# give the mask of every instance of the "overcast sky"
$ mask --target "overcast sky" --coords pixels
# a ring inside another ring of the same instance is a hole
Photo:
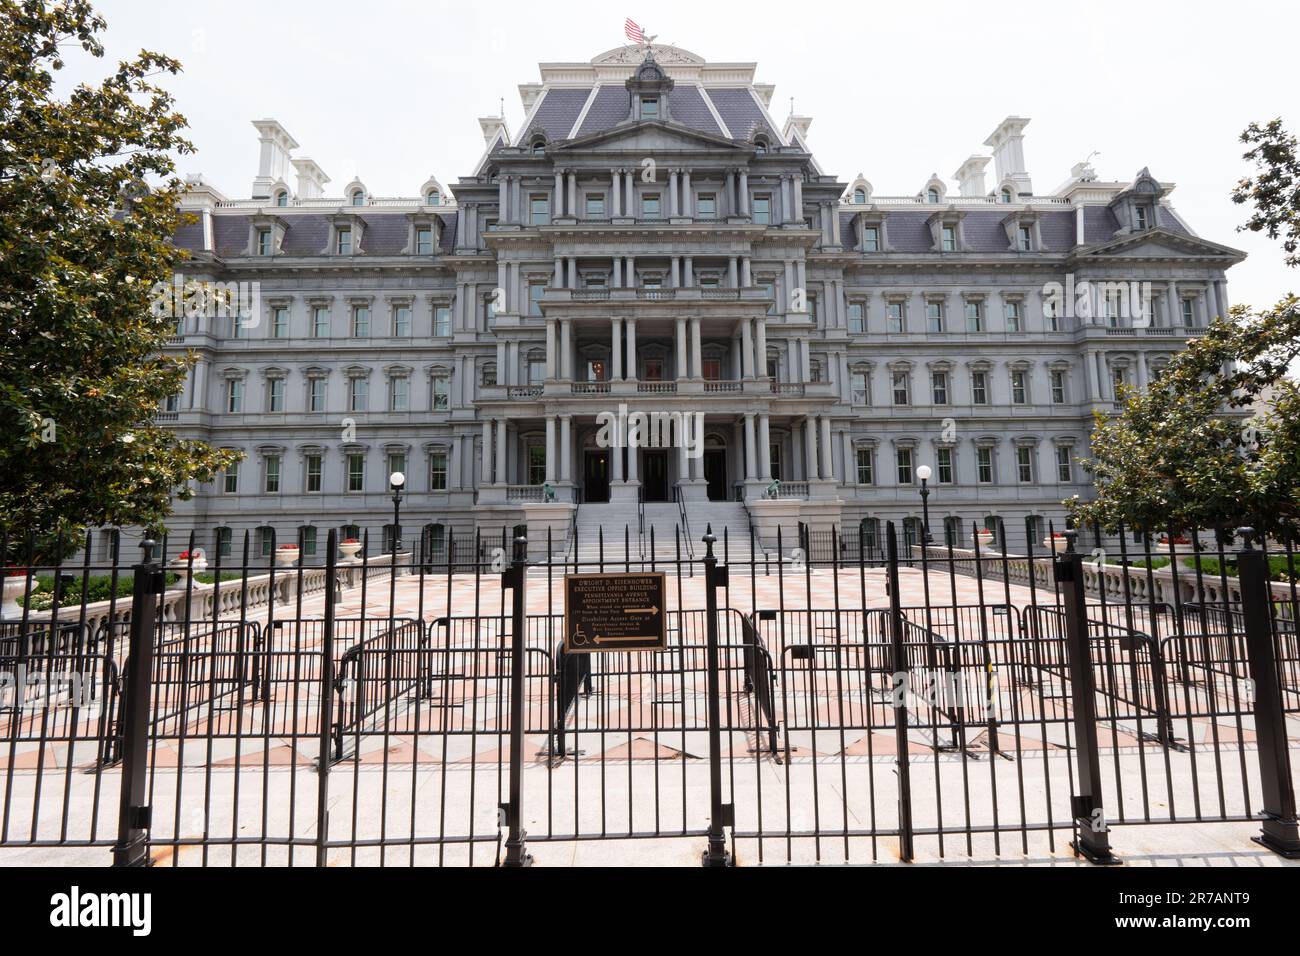
[[[1237,136],[1249,121],[1279,117],[1300,130],[1300,95],[1294,46],[1300,10],[1293,2],[1059,2],[794,4],[787,2],[517,2],[209,0],[99,0],[109,26],[104,45],[114,61],[145,46],[181,59],[185,72],[170,82],[199,153],[181,159],[181,172],[199,172],[233,198],[248,197],[258,161],[253,118],[277,118],[333,180],[327,192],[339,191],[357,173],[374,195],[413,195],[431,173],[445,184],[471,171],[484,146],[476,118],[497,113],[501,98],[512,134],[522,119],[517,84],[536,81],[539,61],[584,61],[624,42],[623,19],[629,15],[659,37],[711,60],[757,62],[757,81],[776,85],[771,113],[782,125],[793,96],[797,112],[814,118],[808,140],[822,168],[848,183],[860,170],[880,195],[916,194],[933,171],[950,182],[952,174],[1007,114],[1031,117],[1024,150],[1036,193],[1051,192],[1090,152],[1101,179],[1129,180],[1144,165],[1160,180],[1176,183],[1174,206],[1200,236],[1243,249],[1251,258],[1228,274],[1233,303],[1271,304],[1300,283],[1282,264],[1276,243],[1235,230],[1247,213],[1228,198],[1234,183],[1247,172]],[[108,65],[74,62],[67,73],[76,80],[107,72]]]

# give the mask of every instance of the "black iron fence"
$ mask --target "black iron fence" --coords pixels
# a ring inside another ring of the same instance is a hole
[[[1216,536],[1213,553],[1165,535],[1166,563],[1152,534],[1136,545],[1122,531],[1110,551],[1028,526],[1018,546],[977,526],[937,544],[886,525],[870,535],[799,527],[743,542],[706,533],[698,548],[643,546],[630,529],[602,531],[594,551],[563,541],[530,542],[505,530],[430,539],[396,555],[344,547],[331,532],[319,569],[280,554],[201,557],[164,541],[135,565],[92,561],[87,546],[74,567],[30,556],[12,569],[0,631],[0,848],[48,848],[129,864],[525,864],[551,845],[615,839],[695,841],[706,863],[907,860],[963,855],[980,859],[1071,850],[1098,864],[1123,854],[1123,828],[1167,824],[1258,823],[1261,843],[1280,854],[1298,855],[1292,751],[1300,725],[1300,670],[1295,583],[1275,566],[1293,550]],[[647,652],[565,653],[563,581],[568,573],[668,571],[667,647]]]

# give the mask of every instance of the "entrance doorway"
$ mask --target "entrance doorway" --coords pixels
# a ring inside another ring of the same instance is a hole
[[[585,452],[584,467],[583,500],[588,503],[601,503],[609,501],[609,454],[607,450],[590,450]]]
[[[707,483],[707,493],[709,501],[728,501],[727,490],[727,457],[725,449],[705,449],[703,456],[703,469],[704,477]]]
[[[655,451],[647,450],[642,453],[642,465],[644,500],[648,502],[666,502],[670,500],[668,474],[668,453],[664,451]]]

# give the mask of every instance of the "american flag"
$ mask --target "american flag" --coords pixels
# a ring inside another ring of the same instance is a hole
[[[625,34],[628,40],[638,43],[645,43],[643,28],[630,18],[625,19]]]

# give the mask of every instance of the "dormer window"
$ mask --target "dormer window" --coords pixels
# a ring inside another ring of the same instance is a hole
[[[1150,220],[1149,211],[1149,207],[1142,205],[1137,205],[1134,207],[1135,219],[1135,229],[1140,231],[1148,229]]]
[[[864,190],[860,189],[855,189],[853,192],[853,204],[865,204],[866,200],[866,195]]]
[[[1000,201],[1004,204],[1010,204],[1012,201],[1011,191],[1007,188],[1002,188],[1000,195]]]
[[[656,97],[646,97],[641,99],[641,118],[644,120],[654,120],[659,118],[659,99]]]
[[[415,229],[415,250],[417,255],[430,255],[433,251],[433,231],[431,226],[422,226]]]
[[[864,227],[863,240],[864,251],[871,252],[879,251],[880,247],[879,228],[875,226]]]
[[[436,190],[432,190],[426,194],[426,204],[431,205],[441,205],[441,194]]]
[[[956,251],[956,230],[954,226],[942,226],[942,251],[947,252],[952,252]]]
[[[340,255],[352,255],[352,232],[351,227],[337,227],[336,242],[336,253]]]
[[[530,143],[530,150],[533,156],[538,156],[544,155],[546,143],[544,136],[535,136]]]
[[[257,230],[256,243],[256,252],[258,256],[270,256],[273,250],[272,243],[272,232],[269,228]]]
[[[1027,252],[1032,250],[1032,231],[1030,227],[1026,225],[1020,225],[1017,230],[1017,247],[1019,251]]]
[[[938,190],[931,188],[926,191],[927,203],[937,204],[940,198]]]
[[[352,192],[350,198],[350,202],[352,206],[364,206],[366,199],[365,192],[359,189]]]
[[[287,207],[288,203],[288,194],[285,190],[276,191],[275,198],[275,205],[278,207]]]
[[[765,138],[761,137],[755,139],[754,144],[755,150],[758,155],[764,155],[768,150],[768,144]]]

